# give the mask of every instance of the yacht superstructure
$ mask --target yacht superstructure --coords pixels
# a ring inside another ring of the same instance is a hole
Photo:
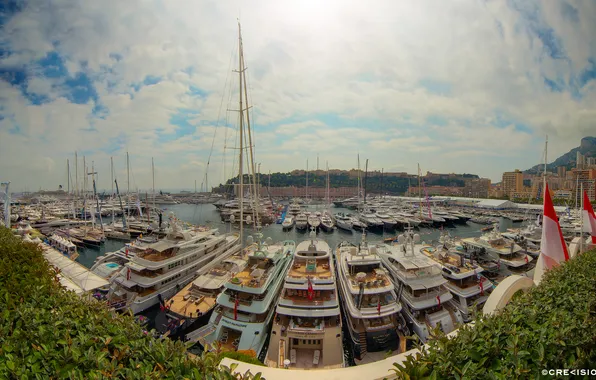
[[[440,246],[434,247],[428,246],[422,248],[420,252],[430,258],[441,266],[443,275],[448,281],[445,285],[454,296],[450,303],[460,311],[464,322],[469,322],[473,316],[473,309],[482,306],[486,301],[494,286],[492,282],[482,275],[484,268],[478,263],[466,258],[462,255],[453,252],[447,246]]]
[[[397,245],[385,245],[377,247],[384,266],[388,269],[395,284],[398,288],[398,294],[402,303],[404,314],[414,333],[425,343],[431,336],[431,332],[439,323],[443,332],[447,334],[455,330],[458,324],[464,322],[460,312],[447,302],[454,298],[445,285],[449,282],[443,277],[441,267],[432,260],[419,252],[422,247],[418,242],[419,236],[413,234],[410,228],[404,235],[399,235]]]
[[[283,368],[289,359],[289,367],[297,369],[318,368],[338,368],[344,365],[340,309],[333,261],[329,245],[325,241],[316,239],[316,233],[312,230],[311,238],[297,245],[289,272],[286,277],[284,287],[278,300],[268,351],[265,362],[268,366]]]
[[[362,359],[367,352],[383,351],[398,348],[404,335],[397,329],[405,326],[405,321],[400,313],[402,307],[395,292],[395,288],[387,272],[383,267],[375,245],[367,243],[363,234],[361,243],[357,245],[347,242],[340,243],[335,252],[335,257],[342,303],[356,358]]]
[[[258,356],[264,346],[269,326],[273,317],[275,309],[273,306],[278,298],[280,292],[295,249],[295,244],[292,240],[273,244],[269,238],[264,242],[259,242],[246,248],[246,263],[243,270],[237,273],[224,285],[225,289],[217,298],[217,304],[208,324],[194,332],[190,339],[199,341],[206,349],[213,349],[217,346],[225,350],[240,350],[252,352],[253,356]],[[257,238],[263,236],[257,233]]]
[[[162,299],[170,297],[195,277],[196,270],[208,263],[221,252],[227,250],[231,243],[228,235],[219,235],[216,229],[207,231],[195,231],[191,229],[183,230],[173,222],[172,229],[165,238],[143,247],[139,247],[139,252],[127,262],[118,274],[112,277],[108,300],[109,305],[117,310],[128,309],[136,314],[150,307],[159,303]]]
[[[166,312],[169,319],[177,321],[177,325],[188,331],[195,322],[200,319],[207,322],[212,311],[216,304],[216,300],[220,293],[224,291],[224,285],[228,281],[237,273],[245,269],[248,257],[246,251],[241,250],[241,246],[238,242],[238,234],[230,236],[231,244],[229,249],[223,252],[210,263],[204,266],[197,271],[197,278],[184,287],[183,289],[166,302],[167,308]]]

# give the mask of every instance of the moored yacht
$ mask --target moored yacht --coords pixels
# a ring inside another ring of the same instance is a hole
[[[402,332],[397,330],[406,327],[405,321],[400,313],[402,307],[396,295],[394,285],[383,267],[375,245],[370,245],[366,242],[364,233],[361,242],[358,246],[348,242],[341,242],[336,249],[335,256],[341,298],[355,357],[361,360],[369,352],[393,350],[399,347],[401,342],[405,345],[405,339]]]
[[[295,216],[296,215],[297,215],[301,212],[301,208],[300,204],[295,201],[291,202],[288,209],[288,213]]]
[[[479,237],[461,239],[464,245],[484,251],[494,259],[506,265],[511,272],[518,273],[525,273],[533,268],[533,257],[523,252],[523,248],[515,243],[504,238],[498,230],[496,225],[491,231]]]
[[[311,238],[297,245],[289,272],[286,277],[284,287],[278,301],[267,354],[265,362],[268,366],[282,368],[286,366],[295,369],[327,368],[327,369],[344,367],[344,359],[340,310],[333,260],[329,245],[324,240],[317,240],[315,231],[311,231]]]
[[[216,299],[223,290],[225,283],[231,279],[235,274],[244,270],[247,262],[247,251],[242,251],[241,246],[238,242],[238,234],[227,236],[230,243],[229,249],[224,251],[210,263],[204,266],[197,271],[198,277],[187,285],[179,292],[166,302],[167,308],[166,313],[169,319],[176,321],[176,326],[180,326],[182,330],[188,331],[195,325],[201,321],[207,322],[216,303]]]
[[[225,289],[217,298],[217,304],[207,325],[186,336],[191,340],[198,341],[206,350],[221,349],[231,351],[242,350],[258,357],[264,347],[275,309],[273,306],[278,298],[280,292],[295,249],[294,241],[286,241],[273,244],[270,237],[265,242],[259,241],[263,234],[257,233],[258,243],[248,246],[247,260],[243,270],[237,273],[224,285]]]
[[[338,228],[343,230],[346,231],[352,231],[352,218],[342,213],[336,213],[334,216],[335,219],[335,223]]]
[[[383,221],[378,218],[377,217],[374,213],[370,212],[364,212],[360,214],[360,221],[365,224],[367,229],[370,230],[380,230],[384,228],[384,224]]]
[[[303,231],[307,229],[308,225],[308,218],[305,213],[301,213],[297,215],[295,219],[295,225],[297,230],[299,230]]]
[[[290,230],[294,227],[295,221],[294,217],[290,215],[286,215],[282,223],[282,229],[285,230]]]
[[[413,234],[410,228],[405,234],[399,236],[397,245],[386,245],[378,246],[378,251],[384,265],[388,270],[395,284],[398,288],[397,292],[403,307],[403,312],[413,331],[424,343],[431,337],[431,331],[439,325],[442,331],[447,334],[455,330],[459,324],[464,322],[460,312],[447,302],[454,298],[445,285],[448,281],[443,277],[441,268],[432,260],[419,252],[422,246],[418,244],[419,236]]]
[[[398,224],[397,220],[388,214],[386,213],[377,211],[375,214],[376,218],[382,221],[384,229],[388,231],[391,231],[396,229]]]
[[[216,229],[207,231],[195,231],[191,229],[183,230],[174,222],[165,238],[151,244],[139,248],[139,252],[127,262],[119,273],[112,277],[110,289],[108,296],[108,304],[117,310],[128,309],[136,314],[150,307],[159,303],[161,299],[170,297],[186,284],[193,279],[198,268],[208,263],[221,252],[229,248],[229,242],[226,235],[219,235]]]
[[[421,252],[441,266],[443,275],[448,281],[445,285],[454,296],[450,303],[460,311],[464,322],[469,322],[473,316],[473,309],[481,307],[486,301],[494,286],[491,281],[481,274],[485,270],[477,263],[465,258],[463,256],[453,252],[444,245],[436,247],[427,246],[422,248]]]
[[[313,213],[312,213],[307,217],[308,225],[311,228],[318,229],[321,223],[321,219],[320,216]]]
[[[320,219],[321,220],[321,224],[320,225],[323,230],[327,232],[332,232],[335,224],[332,219],[328,212],[324,212]]]

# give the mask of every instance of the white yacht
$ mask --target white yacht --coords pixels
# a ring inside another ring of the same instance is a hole
[[[321,221],[320,216],[312,213],[307,217],[308,225],[310,227],[316,229],[318,229],[321,223]]]
[[[383,221],[378,218],[377,217],[375,213],[365,211],[361,213],[359,218],[361,222],[365,224],[368,230],[372,230],[383,229],[384,225]]]
[[[383,226],[385,230],[391,231],[396,229],[398,224],[397,220],[388,214],[386,213],[377,211],[375,214],[376,218],[382,221],[383,222]]]
[[[323,230],[327,232],[332,232],[334,228],[335,222],[334,224],[333,220],[330,215],[326,210],[320,218],[320,225]]]
[[[459,324],[464,322],[460,312],[448,303],[453,297],[445,285],[449,282],[443,277],[441,268],[431,259],[420,253],[419,235],[414,235],[410,229],[404,234],[399,236],[397,245],[379,245],[377,249],[384,265],[388,269],[395,285],[399,287],[397,292],[403,307],[403,312],[414,333],[425,343],[431,336],[431,332],[439,324],[442,331],[447,334],[455,330]]]
[[[288,212],[288,214],[294,215],[294,216],[299,214],[301,212],[301,208],[300,204],[295,201],[289,205]]]
[[[282,223],[282,229],[285,230],[290,230],[294,227],[295,221],[294,217],[290,215],[286,215]]]
[[[361,360],[369,352],[396,350],[402,343],[405,348],[405,339],[402,332],[397,330],[406,327],[405,321],[400,312],[402,307],[396,295],[394,286],[387,272],[383,267],[375,245],[369,245],[366,241],[363,233],[361,244],[355,245],[346,241],[340,243],[336,249],[335,257],[342,303],[353,346],[354,357]]]
[[[258,243],[247,247],[248,252],[244,269],[236,274],[224,285],[225,291],[217,297],[217,304],[207,325],[202,327],[191,334],[186,336],[194,341],[198,341],[206,350],[221,349],[231,351],[243,351],[253,356],[258,357],[263,349],[275,310],[274,305],[278,298],[295,249],[295,241],[288,241],[273,244],[270,237],[264,242],[259,241],[262,236],[259,232],[257,235]]]
[[[265,362],[268,366],[283,368],[289,360],[288,367],[295,369],[328,369],[344,367],[341,316],[333,260],[329,245],[325,241],[316,239],[316,233],[312,230],[311,238],[297,245],[292,264],[285,280],[284,288],[278,300],[275,319],[272,328],[271,337]]]
[[[336,213],[334,216],[336,226],[340,229],[347,231],[352,231],[352,218],[342,213]]]
[[[297,230],[306,230],[308,226],[308,218],[305,213],[301,213],[297,215],[295,219],[295,225]]]
[[[234,234],[235,240],[232,246],[197,271],[198,277],[187,285],[166,302],[166,313],[170,321],[176,321],[175,326],[181,326],[184,331],[190,331],[191,327],[202,321],[207,324],[212,311],[216,304],[216,299],[224,290],[225,283],[229,281],[235,273],[238,273],[245,269],[247,261],[247,251],[241,249],[241,245],[237,243],[240,235]]]
[[[460,312],[465,323],[473,319],[473,309],[479,309],[486,301],[494,286],[492,282],[482,275],[484,269],[480,264],[455,253],[444,245],[435,247],[428,246],[422,248],[420,252],[433,260],[442,267],[443,276],[450,282],[444,284],[455,297],[449,302],[454,305]]]
[[[156,304],[173,295],[194,278],[197,269],[208,263],[221,252],[227,250],[236,238],[231,240],[231,235],[219,235],[216,229],[205,231],[183,230],[174,222],[165,238],[143,247],[139,247],[140,251],[126,263],[119,273],[111,278],[111,284],[108,296],[108,304],[116,310],[127,309],[136,314]]]
[[[463,244],[484,251],[493,258],[506,265],[509,270],[516,273],[524,273],[530,270],[532,266],[533,257],[523,252],[523,248],[515,243],[504,238],[498,230],[498,226],[495,226],[491,231],[479,237],[461,239]]]

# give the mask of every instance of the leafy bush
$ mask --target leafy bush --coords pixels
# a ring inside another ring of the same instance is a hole
[[[220,359],[218,355],[207,353],[199,357],[187,355],[185,345],[180,342],[156,339],[142,329],[131,316],[114,314],[104,305],[94,300],[90,301],[84,300],[65,290],[58,284],[55,271],[47,264],[39,247],[23,242],[16,238],[5,228],[0,228],[0,378],[35,378],[39,379],[56,378],[88,379],[107,378],[136,379],[160,379],[164,378],[191,379],[259,379],[260,375],[253,376],[249,373],[242,375],[233,375],[234,368],[219,368]]]
[[[395,373],[401,378],[417,379],[434,378],[499,379],[526,378],[539,378],[543,369],[570,369],[593,368],[596,362],[596,250],[584,254],[546,273],[540,285],[523,294],[519,294],[497,315],[476,318],[474,327],[467,326],[460,329],[456,337],[448,339],[444,335],[429,343],[429,348],[416,356],[411,356],[402,365],[396,364]]]

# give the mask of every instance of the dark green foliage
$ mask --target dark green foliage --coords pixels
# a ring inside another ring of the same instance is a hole
[[[133,379],[160,379],[164,378],[189,379],[253,379],[252,374],[234,375],[229,368],[218,368],[220,357],[216,354],[208,353],[196,358],[188,356],[184,344],[166,339],[159,340],[144,332],[131,316],[114,314],[98,301],[84,301],[71,292],[64,291],[57,283],[54,270],[46,263],[39,248],[31,244],[23,243],[5,228],[0,228],[0,379],[15,378],[42,379],[53,378],[89,379],[108,378]]]
[[[596,250],[584,254],[548,272],[539,286],[524,294],[517,294],[502,312],[494,316],[477,318],[474,327],[467,326],[461,329],[456,337],[449,339],[443,336],[429,343],[430,348],[423,353],[409,359],[402,365],[396,365],[397,377],[413,379],[440,378],[492,379],[541,378],[542,369],[572,369],[595,368],[596,360]]]

